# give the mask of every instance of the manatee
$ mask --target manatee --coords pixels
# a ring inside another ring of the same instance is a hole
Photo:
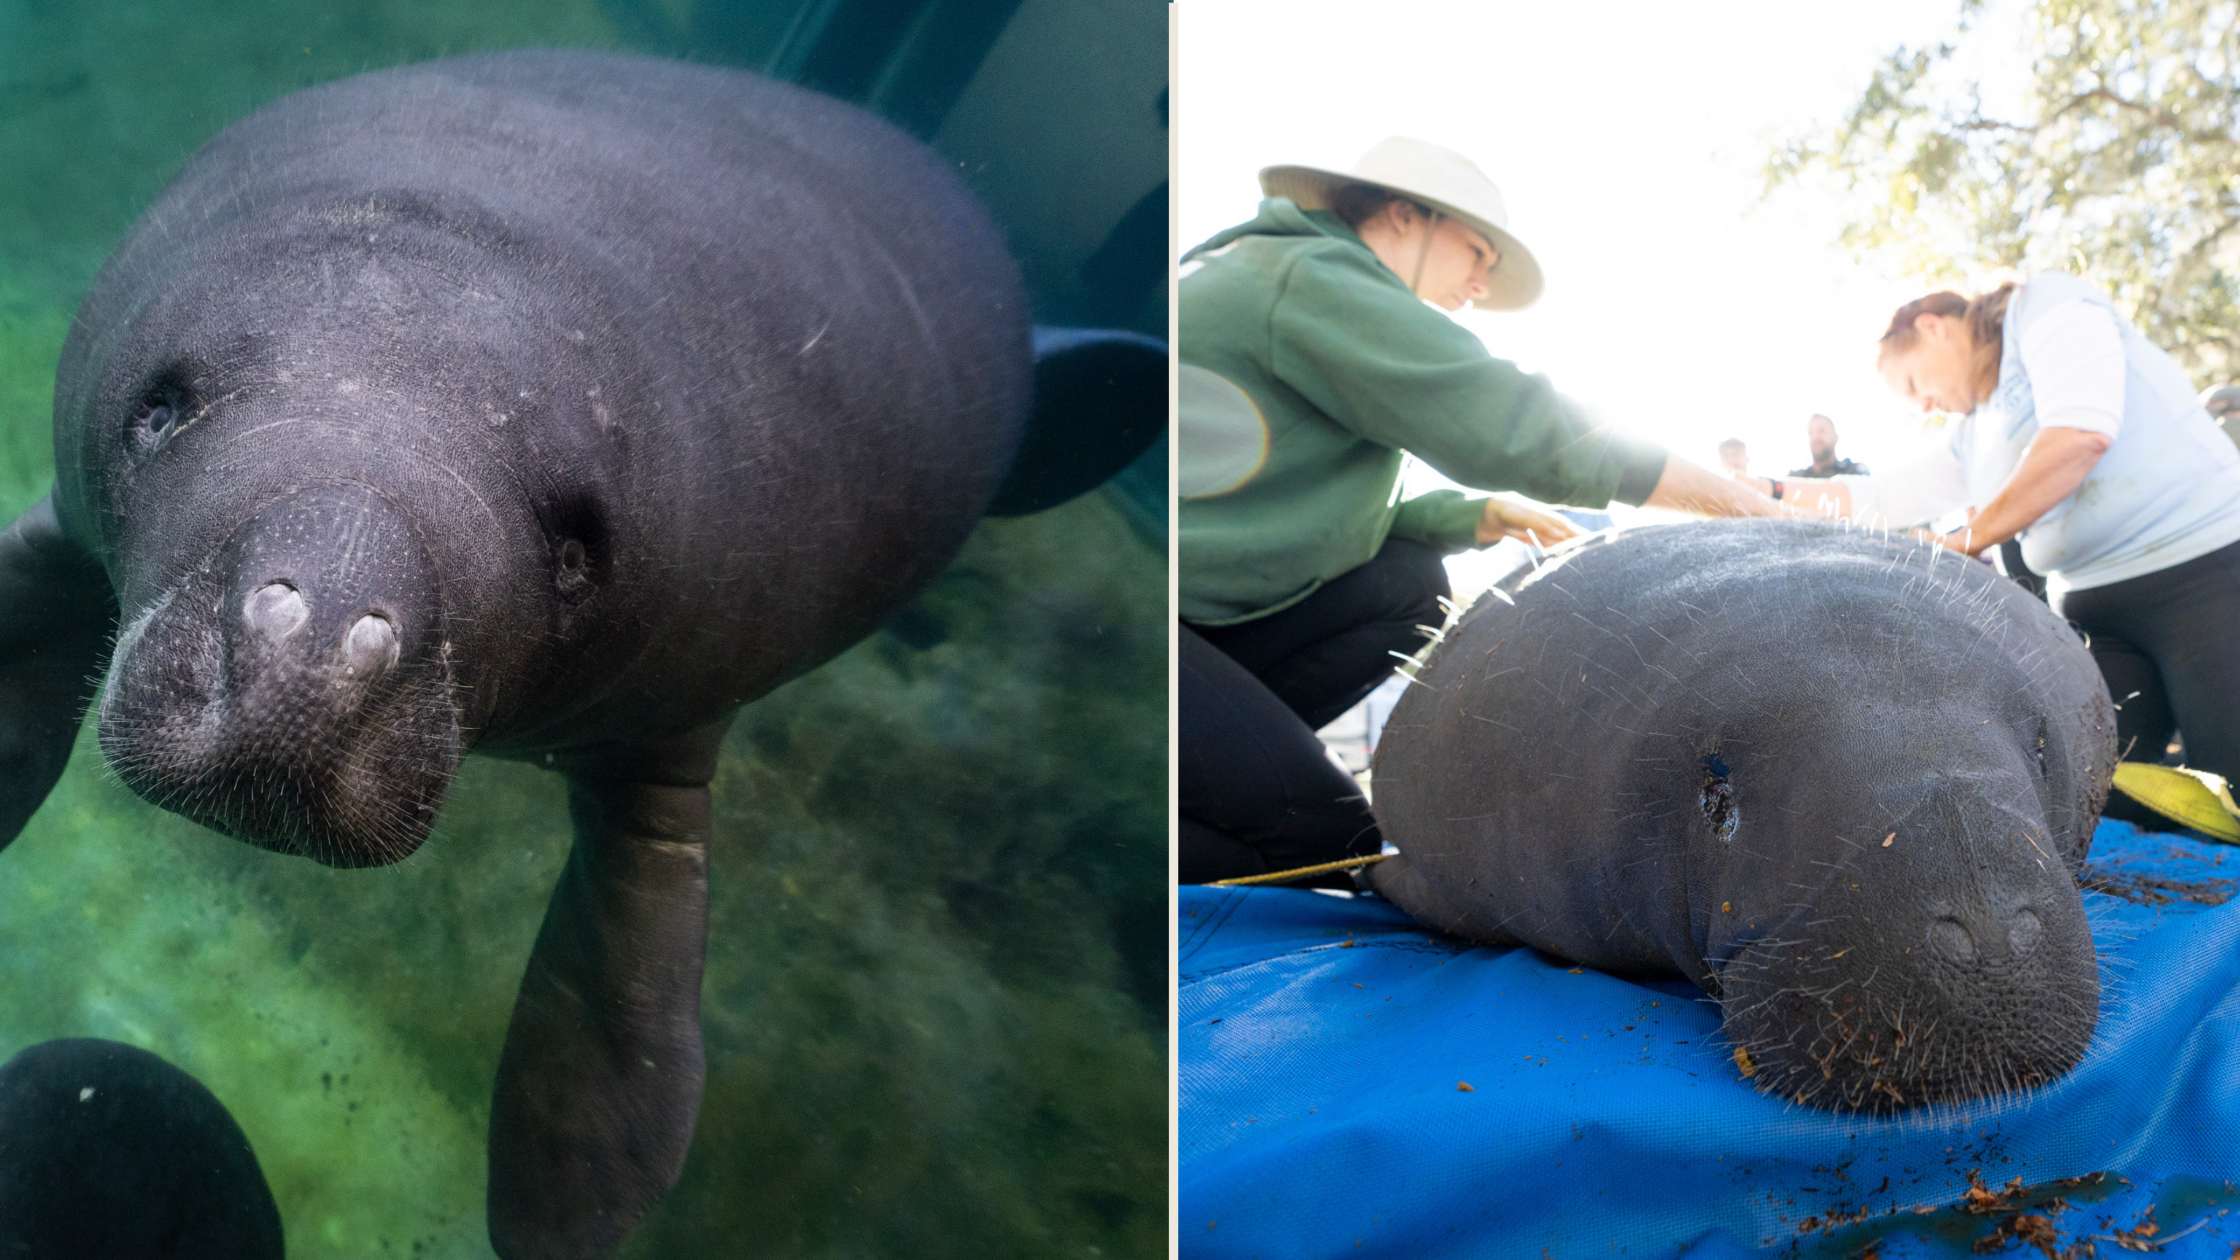
[[[0,1066],[0,1255],[102,1260],[279,1260],[284,1255],[283,1230],[276,1206],[248,1139],[219,1100],[190,1075],[149,1051],[113,1041],[85,1038],[49,1041],[23,1050]]]
[[[1037,511],[1121,469],[1163,426],[1165,350],[1141,337],[1030,330],[1026,300],[999,231],[935,154],[855,108],[747,73],[589,52],[515,52],[380,71],[290,95],[229,126],[192,158],[101,269],[77,316],[57,369],[54,490],[0,534],[0,844],[13,837],[56,780],[89,702],[109,766],[142,797],[236,839],[341,868],[394,863],[423,843],[466,752],[527,760],[565,776],[576,840],[527,964],[492,1095],[488,1204],[492,1243],[505,1258],[606,1255],[674,1184],[691,1135],[704,1073],[698,1007],[707,924],[708,782],[733,711],[876,629],[942,568],[985,513]]]
[[[1738,1066],[1761,1090],[1819,1108],[1882,1113],[2045,1083],[2076,1065],[2096,1024],[2100,980],[2077,881],[2117,758],[2110,697],[2086,648],[2041,602],[1981,564],[1908,537],[1794,520],[1748,520],[1617,530],[1568,545],[1510,575],[1447,630],[1394,710],[1374,759],[1374,810],[1397,856],[1367,870],[1363,881],[1425,925],[1479,942],[1529,946],[1612,973],[1685,975],[1717,999]]]

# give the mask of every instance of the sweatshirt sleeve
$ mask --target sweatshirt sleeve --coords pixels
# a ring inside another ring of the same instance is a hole
[[[1645,497],[1663,470],[1665,451],[1593,422],[1545,378],[1490,356],[1473,334],[1419,300],[1366,250],[1335,243],[1303,255],[1289,272],[1271,316],[1271,363],[1275,376],[1325,414],[1367,440],[1410,452],[1456,482],[1488,490],[1516,490],[1543,502],[1601,508],[1625,491]]]
[[[2030,380],[2038,426],[2077,428],[2116,437],[2121,429],[2127,366],[2122,340],[2111,311],[2096,303],[2077,297],[2057,304],[2022,331],[2019,347],[2023,368]]]
[[[1389,535],[1427,544],[1447,554],[1454,554],[1477,547],[1477,528],[1484,511],[1485,499],[1470,497],[1453,490],[1437,490],[1399,503]]]

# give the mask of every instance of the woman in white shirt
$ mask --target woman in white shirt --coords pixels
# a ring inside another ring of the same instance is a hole
[[[1895,528],[1923,525],[1960,508],[1973,508],[1971,520],[1938,540],[1972,556],[2017,537],[2027,566],[2047,577],[2050,606],[2084,632],[2119,708],[2118,742],[2128,760],[2159,761],[2174,728],[2184,735],[2188,765],[2240,780],[2240,453],[2211,420],[2179,366],[2114,310],[2106,294],[2069,274],[2046,273],[1970,298],[1943,291],[1901,306],[1882,338],[1877,367],[1894,391],[1928,411],[1956,415],[1929,453],[1883,474],[1787,483],[1784,501]]]

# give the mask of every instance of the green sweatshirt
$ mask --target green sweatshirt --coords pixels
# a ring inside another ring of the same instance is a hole
[[[1402,502],[1397,495],[1407,452],[1457,482],[1490,490],[1515,490],[1541,501],[1601,508],[1613,499],[1638,504],[1650,494],[1664,467],[1665,451],[1598,426],[1542,377],[1490,356],[1474,335],[1419,299],[1338,217],[1279,198],[1263,201],[1254,221],[1224,231],[1184,256],[1208,261],[1180,283],[1178,347],[1181,361],[1179,551],[1180,614],[1186,621],[1221,626],[1264,616],[1302,600],[1325,582],[1372,559],[1389,535],[1422,541],[1450,553],[1473,547],[1483,501],[1445,490]]]

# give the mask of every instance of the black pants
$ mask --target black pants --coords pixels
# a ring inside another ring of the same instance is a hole
[[[2160,760],[2174,730],[2183,733],[2187,765],[2240,782],[2240,543],[2168,568],[2125,581],[2066,593],[2055,602],[2055,610],[2087,633],[2092,653],[2117,704],[2118,747],[2127,761]],[[2112,801],[2109,815],[2169,827],[2152,815],[2140,819]]]
[[[2021,585],[2042,601],[2048,600],[2048,585],[2045,578],[2030,568],[2022,558],[2020,540],[2011,539],[1999,544],[1996,549],[2001,572]]]
[[[1225,627],[1181,627],[1178,666],[1180,880],[1193,884],[1374,854],[1382,842],[1361,789],[1329,756],[1315,731],[1361,701],[1397,664],[1391,652],[1411,654],[1425,643],[1421,626],[1440,624],[1450,590],[1439,552],[1420,543],[1389,539],[1372,561],[1334,579],[1292,608],[1253,621]],[[1350,877],[1340,873],[1301,882],[1301,886],[1350,887]]]

